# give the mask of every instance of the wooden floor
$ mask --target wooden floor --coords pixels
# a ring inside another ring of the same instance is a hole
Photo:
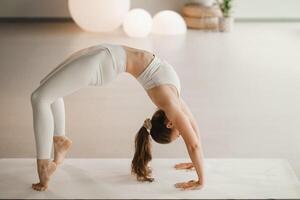
[[[175,183],[184,181],[195,180],[197,172],[184,170],[178,171],[173,168],[176,163],[189,161],[185,159],[155,159],[151,164],[155,181],[151,183],[145,183],[137,182],[134,176],[130,175],[130,159],[68,159],[55,173],[49,185],[49,189],[45,192],[38,192],[31,189],[31,182],[38,180],[35,171],[36,161],[32,159],[0,159],[0,198],[6,198],[21,199],[25,198],[32,199],[38,198],[55,199],[97,199],[101,198],[106,199],[116,198],[139,199],[220,199],[277,199],[300,198],[300,183],[297,179],[290,165],[286,160],[278,159],[207,159],[205,163],[205,168],[207,176],[207,184],[202,190],[186,191],[181,191],[173,186]]]
[[[145,39],[127,38],[121,30],[105,34],[99,34],[83,32],[74,23],[0,23],[0,158],[34,157],[35,153],[30,96],[34,89],[38,87],[39,81],[70,54],[79,49],[102,42],[123,44],[152,51],[173,65],[181,80],[182,95],[194,114],[199,124],[205,156],[209,158],[282,158],[288,160],[296,172],[300,177],[300,133],[300,91],[300,69],[299,65],[300,39],[300,23],[243,23],[236,23],[232,33],[201,32],[189,29],[185,36],[165,36],[151,35]],[[66,122],[67,134],[73,141],[73,148],[68,156],[72,158],[129,158],[133,157],[134,137],[146,117],[150,117],[155,108],[138,82],[126,73],[109,85],[101,88],[85,88],[65,98],[67,118]],[[153,144],[153,158],[176,158],[189,157],[181,139],[169,145]]]

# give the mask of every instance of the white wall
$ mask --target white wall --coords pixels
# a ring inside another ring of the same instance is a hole
[[[290,19],[295,20],[300,20],[300,0],[235,0],[235,7],[234,14],[237,19],[276,19],[285,20]],[[0,17],[70,17],[67,6],[67,0],[0,0]],[[181,7],[189,0],[131,0],[131,8],[140,7],[147,9],[151,14],[155,14],[158,10],[169,9],[180,11]]]
[[[67,0],[0,0],[0,17],[68,17],[69,15],[67,4]]]
[[[70,17],[67,6],[68,2],[67,0],[0,0],[0,17]],[[147,9],[150,13],[154,14],[156,12],[160,10],[166,9],[170,9],[180,11],[180,9],[184,4],[188,0],[131,0],[131,8],[137,7],[141,7]]]
[[[300,20],[300,0],[235,0],[235,4],[236,8],[234,10],[234,14],[237,18],[244,19],[284,19],[282,20],[289,19],[296,19]]]

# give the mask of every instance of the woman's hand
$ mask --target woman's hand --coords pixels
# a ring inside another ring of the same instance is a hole
[[[175,186],[177,188],[182,188],[182,190],[191,190],[202,189],[204,187],[204,183],[201,181],[189,180],[191,181],[186,182],[176,183]]]
[[[186,169],[190,170],[194,168],[194,166],[192,162],[188,162],[190,163],[181,163],[177,164],[174,166],[176,170]]]

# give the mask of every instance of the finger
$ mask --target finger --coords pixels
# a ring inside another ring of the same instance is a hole
[[[191,163],[183,163],[175,165],[175,168],[178,169],[189,169],[194,168],[193,164]]]
[[[188,185],[187,185],[183,187],[184,190],[188,190],[192,187],[194,186]]]
[[[204,188],[203,187],[203,185],[197,185],[192,188],[190,189],[192,190],[196,190]]]
[[[186,189],[193,190],[202,189],[203,188],[203,184],[198,183],[200,182],[195,181],[191,187],[190,187]]]
[[[193,183],[191,182],[187,182],[189,183],[185,183],[182,187],[183,189],[187,189],[192,186],[193,186]]]
[[[184,190],[185,190],[191,186],[185,185],[180,188]]]
[[[188,170],[193,168],[193,166],[187,165],[181,165],[183,166],[174,167],[178,170],[183,169],[187,169]]]
[[[200,186],[199,184],[192,183],[194,184],[189,184],[189,186],[185,187],[185,190],[191,190],[200,189],[199,185]]]
[[[175,169],[182,169],[182,166],[175,166]]]
[[[188,183],[184,183],[186,182],[182,183],[179,183],[177,186],[177,188],[183,188],[188,186]]]
[[[176,182],[175,187],[179,188],[184,186],[186,183],[177,183]]]
[[[185,190],[192,190],[196,189],[196,186],[188,186],[190,187],[186,187]]]
[[[185,164],[181,164],[183,163],[175,165],[175,168],[180,168],[185,167]]]
[[[179,167],[188,165],[190,163],[179,163],[174,166],[178,166]]]

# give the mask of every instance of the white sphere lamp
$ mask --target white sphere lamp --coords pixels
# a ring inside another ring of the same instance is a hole
[[[152,32],[157,34],[170,35],[185,34],[187,30],[187,26],[184,20],[181,15],[174,11],[168,10],[158,12],[153,18],[153,21]]]
[[[133,9],[128,12],[123,22],[123,29],[128,36],[133,37],[145,37],[151,32],[152,24],[152,17],[146,10],[138,8],[137,9]]]
[[[94,32],[108,32],[113,30],[117,28],[122,24],[123,20],[127,13],[130,7],[130,0],[68,0],[68,6],[71,16],[77,25],[83,29],[87,31]]]

